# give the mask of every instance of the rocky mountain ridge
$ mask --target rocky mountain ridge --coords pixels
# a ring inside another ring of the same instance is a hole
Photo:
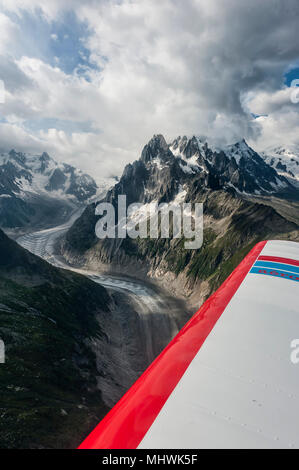
[[[168,145],[163,136],[157,135],[144,147],[140,159],[126,166],[120,180],[106,195],[103,201],[110,202],[117,208],[119,195],[127,195],[127,205],[137,202],[145,204],[152,202],[202,202],[204,206],[204,244],[200,250],[184,250],[184,239],[110,239],[100,240],[95,237],[95,226],[100,216],[95,216],[95,205],[88,206],[82,215],[69,231],[62,246],[62,250],[70,257],[74,256],[83,263],[106,266],[120,271],[134,262],[137,272],[146,271],[148,275],[161,279],[171,279],[171,286],[177,284],[180,292],[186,295],[191,295],[200,290],[203,299],[215,289],[256,242],[266,238],[281,238],[296,239],[298,235],[298,225],[268,205],[249,199],[256,195],[298,197],[298,191],[285,177],[280,175],[243,141],[223,150],[212,149],[209,145],[196,137],[180,137]]]
[[[17,195],[25,199],[32,193],[39,194],[43,192],[53,194],[57,197],[73,198],[77,202],[82,202],[87,201],[96,194],[98,188],[96,183],[93,178],[70,165],[62,163],[58,163],[54,160],[45,152],[40,155],[31,155],[12,150],[7,154],[0,154],[0,190],[2,197]]]

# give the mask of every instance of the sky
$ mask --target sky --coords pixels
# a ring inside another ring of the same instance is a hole
[[[37,154],[46,151],[55,159],[75,165],[97,178],[121,174],[125,164],[138,158],[143,147],[154,134],[161,133],[170,141],[179,135],[203,135],[218,146],[229,144],[245,138],[254,149],[261,150],[280,145],[299,145],[299,103],[291,99],[294,88],[294,80],[299,79],[299,43],[298,38],[299,0],[46,0],[0,0],[0,77],[5,87],[5,102],[0,104],[0,151],[13,149]]]

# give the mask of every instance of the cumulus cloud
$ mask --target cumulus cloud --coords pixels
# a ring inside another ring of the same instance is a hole
[[[230,143],[244,137],[254,146],[268,145],[271,138],[285,144],[288,139],[298,140],[298,106],[289,100],[290,90],[283,84],[284,74],[299,58],[299,48],[297,37],[299,6],[297,0],[271,0],[243,2],[236,0],[158,0],[112,0],[108,1],[78,0],[50,1],[22,0],[0,1],[2,21],[5,26],[0,35],[6,38],[15,36],[19,25],[13,22],[11,12],[20,17],[26,12],[34,16],[42,14],[49,24],[62,23],[65,12],[73,10],[88,32],[81,42],[89,53],[89,66],[79,67],[72,73],[67,73],[60,68],[59,55],[55,65],[15,48],[7,55],[8,45],[0,50],[0,72],[6,77],[13,76],[14,86],[10,85],[5,106],[1,104],[0,113],[8,119],[0,134],[2,141],[13,147],[15,141],[27,148],[52,150],[57,158],[70,161],[94,174],[103,175],[121,171],[124,163],[135,159],[146,141],[155,133],[163,133],[169,140],[179,134],[203,134],[219,143]],[[55,128],[28,130],[27,121],[41,118],[77,122],[91,122],[89,131],[71,132]],[[255,120],[252,114],[264,116]]]
[[[11,44],[11,39],[15,37],[18,33],[18,29],[17,25],[13,23],[8,16],[0,12],[0,32],[1,30],[0,53],[1,55],[6,53]]]
[[[269,91],[262,91],[254,93],[248,93],[247,98],[247,108],[253,112],[253,113],[261,115],[272,114],[276,112],[284,112],[288,111],[292,112],[297,109],[293,106],[299,102],[299,88],[295,86],[289,87],[284,86],[282,89],[273,92]],[[299,85],[299,79],[298,82]]]

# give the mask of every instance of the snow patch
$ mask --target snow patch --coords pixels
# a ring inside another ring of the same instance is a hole
[[[289,180],[295,186],[299,187],[299,148],[295,147],[286,148],[284,147],[278,147],[274,148],[270,148],[263,152],[261,152],[261,155],[267,164],[274,168],[280,176],[283,176]]]

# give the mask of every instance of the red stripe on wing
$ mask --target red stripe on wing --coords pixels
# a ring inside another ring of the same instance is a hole
[[[272,256],[268,256],[262,255],[264,256],[259,256],[258,260],[261,261],[269,261],[276,262],[284,264],[287,264],[295,266],[299,266],[299,261],[292,259],[280,257]]]

